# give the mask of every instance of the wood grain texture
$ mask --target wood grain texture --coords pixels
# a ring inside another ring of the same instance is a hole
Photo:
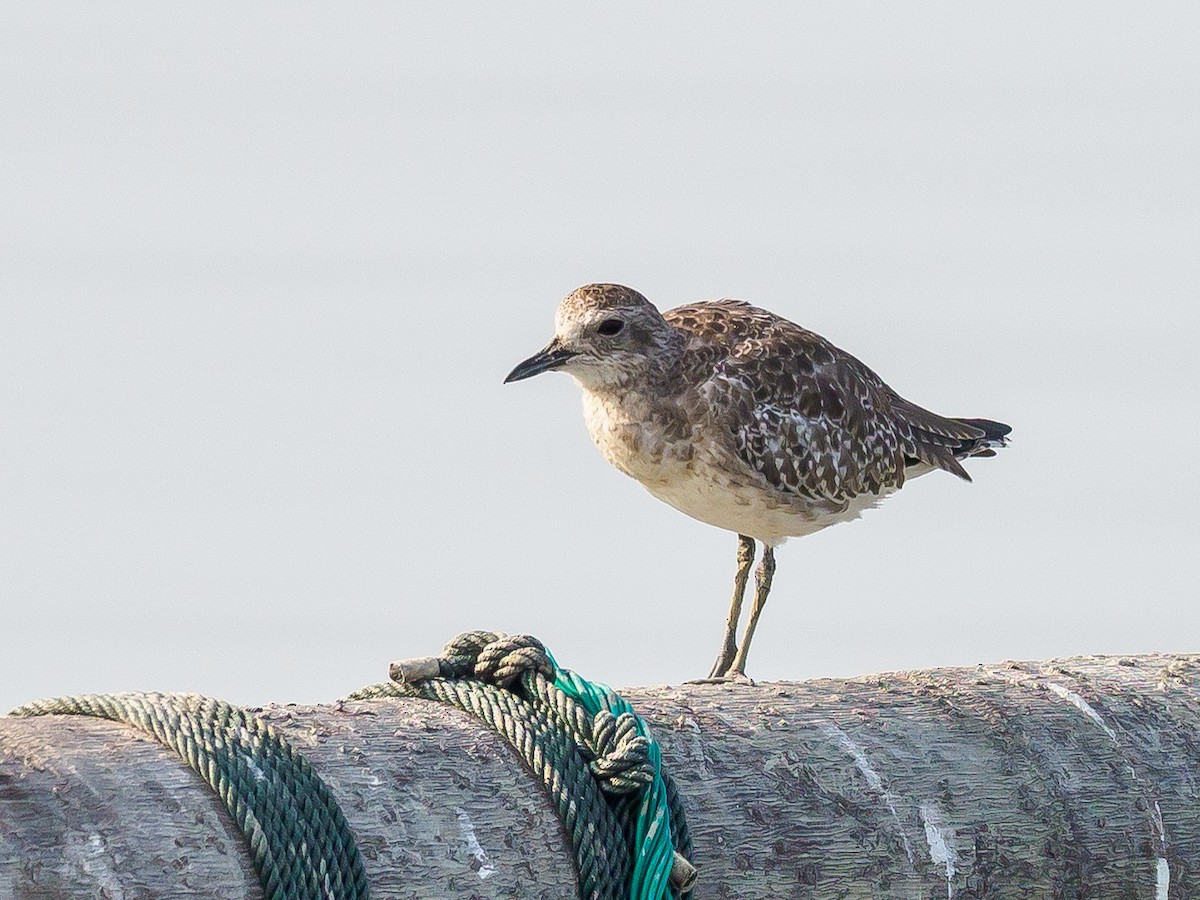
[[[1090,657],[791,683],[639,688],[624,692],[652,724],[686,800],[701,875],[696,898],[1137,898],[1177,900],[1200,897],[1200,655]],[[500,740],[458,711],[418,701],[378,701],[312,706],[273,706],[262,713],[303,751],[334,792],[358,837],[375,898],[574,897],[574,872],[563,830],[538,784]],[[171,753],[121,725],[88,719],[0,719],[0,898],[260,897],[244,847],[215,795]]]

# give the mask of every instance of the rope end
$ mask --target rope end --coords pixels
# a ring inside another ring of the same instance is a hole
[[[428,656],[391,662],[389,666],[389,676],[391,680],[399,683],[410,684],[428,680],[440,676],[440,657]]]
[[[673,856],[672,866],[669,875],[669,882],[680,894],[685,894],[691,891],[697,882],[698,874],[698,869],[676,850]]]

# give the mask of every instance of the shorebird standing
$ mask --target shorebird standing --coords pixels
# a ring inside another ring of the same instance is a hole
[[[745,680],[746,657],[775,572],[774,549],[789,537],[806,535],[858,516],[915,476],[940,468],[970,481],[960,459],[993,455],[1011,428],[986,419],[944,418],[901,398],[864,364],[816,334],[765,310],[731,299],[696,302],[661,313],[638,292],[620,285],[591,283],[570,293],[557,308],[555,335],[545,349],[520,364],[505,378],[506,384],[550,370],[565,370],[582,387],[585,420],[592,439],[610,464],[639,481],[651,494],[694,518],[738,534],[737,571],[722,647],[710,677],[722,680]],[[735,639],[745,592],[756,552],[755,539],[764,545],[753,599],[740,647]]]

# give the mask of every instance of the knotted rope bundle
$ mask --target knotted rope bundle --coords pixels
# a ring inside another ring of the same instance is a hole
[[[632,708],[607,686],[589,682],[559,666],[539,640],[526,635],[508,636],[490,632],[468,632],[447,643],[441,655],[392,663],[390,682],[364,688],[347,698],[419,697],[453,705],[483,721],[509,742],[549,792],[573,846],[582,896],[594,900],[649,900],[685,896],[694,883],[696,872],[687,859],[692,849],[681,802],[672,780],[661,771],[660,749]]]
[[[559,665],[535,638],[472,631],[449,642],[441,656],[394,663],[391,682],[362,689],[349,699],[395,696],[433,699],[466,710],[501,734],[516,750],[550,794],[571,841],[582,894],[591,900],[654,900],[687,896],[697,873],[687,859],[693,850],[675,783],[661,771],[660,749],[632,708],[607,686],[587,681]],[[190,694],[124,693],[39,700],[12,711],[11,716],[86,715],[130,724],[172,749],[216,791],[248,843],[253,865],[268,900],[367,900],[368,890],[362,860],[345,817],[324,782],[279,732],[249,711],[218,700]]]
[[[66,697],[33,702],[12,711],[16,717],[56,714],[93,716],[132,725],[172,749],[214,789],[246,839],[266,900],[366,900],[369,894],[361,857],[347,822],[329,790],[307,762],[276,730],[248,711],[219,700],[189,694],[123,693]]]

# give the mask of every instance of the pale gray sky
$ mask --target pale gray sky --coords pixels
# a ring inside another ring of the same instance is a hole
[[[504,373],[549,338],[556,301],[579,283],[608,279],[633,285],[663,307],[704,297],[739,296],[796,320],[856,354],[908,397],[943,413],[995,417],[1015,426],[1012,448],[971,465],[973,486],[937,474],[918,480],[862,520],[786,545],[749,668],[759,678],[793,678],[1075,653],[1200,650],[1196,347],[1200,339],[1200,7],[1193,3],[838,3],[819,4],[481,4],[3,4],[0,19],[0,708],[45,694],[122,689],[198,690],[242,702],[331,699],[385,674],[388,659],[432,652],[460,629],[490,628],[539,634],[564,664],[616,685],[678,680],[706,673],[717,648],[734,565],[735,539],[663,506],[603,462],[584,433],[577,388],[563,375],[503,387]]]

